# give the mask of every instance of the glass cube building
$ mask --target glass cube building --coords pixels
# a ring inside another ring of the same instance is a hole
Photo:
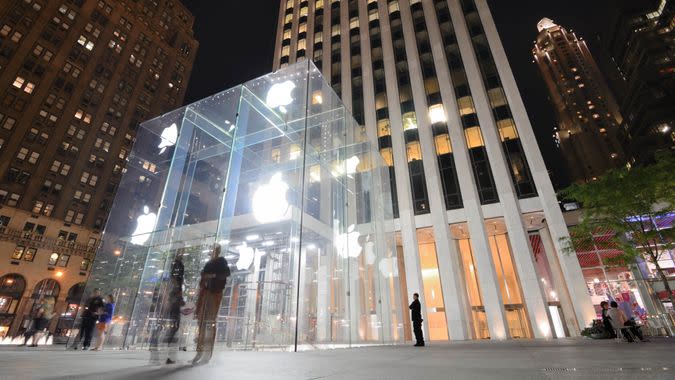
[[[180,332],[181,346],[193,347],[197,324],[189,310],[196,301],[200,274],[214,244],[220,244],[232,273],[225,290],[218,318],[216,345],[236,349],[280,349],[289,350],[401,342],[404,337],[401,285],[393,217],[388,167],[313,63],[305,61],[250,81],[141,124],[105,229],[104,239],[84,293],[87,298],[95,287],[116,298],[116,312],[106,343],[108,347],[147,348],[164,303],[169,272],[177,254],[182,255],[185,268],[184,293],[186,304]]]

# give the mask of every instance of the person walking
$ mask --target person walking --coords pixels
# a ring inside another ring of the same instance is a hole
[[[221,249],[220,244],[215,244],[212,251],[212,257],[205,265],[201,273],[196,317],[198,322],[197,353],[191,364],[195,365],[206,364],[211,358],[215,341],[216,327],[216,320],[222,298],[223,292],[227,279],[230,275],[228,264],[224,257],[220,257]]]
[[[104,306],[100,315],[99,316],[97,325],[96,323],[97,340],[97,344],[92,350],[96,351],[101,350],[105,340],[107,331],[110,327],[114,313],[115,303],[113,295],[109,294],[105,300]]]
[[[92,293],[91,297],[85,302],[85,309],[82,314],[80,332],[73,345],[73,350],[78,348],[79,339],[83,339],[82,351],[88,349],[91,344],[92,337],[95,326],[102,309],[104,305],[101,296],[100,289],[95,288]]]
[[[39,340],[43,337],[44,333],[48,326],[53,316],[54,302],[54,297],[46,297],[44,298],[40,298],[33,307],[31,324],[24,334],[24,342],[19,346],[27,346],[28,341],[32,339],[31,343],[28,347],[37,347]]]
[[[160,341],[166,343],[168,351],[168,356],[164,364],[175,364],[176,360],[178,340],[176,336],[180,327],[181,311],[181,307],[185,305],[183,297],[184,267],[182,260],[183,254],[182,249],[179,249],[173,262],[169,278],[164,278],[164,283],[161,290],[162,295],[158,297],[159,308],[157,312],[159,316],[158,321],[153,331],[150,348],[151,352],[151,364],[161,364],[159,347]]]
[[[36,326],[36,330],[31,347],[37,347],[39,342],[48,332],[48,328],[51,321],[54,316],[55,298],[50,296],[44,298],[41,308],[41,316],[38,321]]]
[[[416,344],[413,346],[420,347],[425,346],[423,334],[422,325],[423,320],[421,314],[421,304],[419,300],[419,294],[414,292],[413,296],[414,300],[410,305],[409,308],[411,311],[411,317],[413,324],[413,329],[416,341]]]

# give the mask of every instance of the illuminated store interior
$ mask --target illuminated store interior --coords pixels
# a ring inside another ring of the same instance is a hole
[[[116,298],[116,312],[106,345],[112,348],[146,348],[162,312],[170,269],[178,253],[183,256],[185,313],[181,320],[180,345],[193,350],[197,324],[189,310],[196,302],[200,272],[214,244],[219,244],[232,272],[225,289],[217,322],[217,345],[222,348],[296,350],[403,342],[404,310],[392,210],[388,168],[312,62],[302,62],[245,83],[141,124],[105,230],[105,238],[84,293],[86,298],[95,287]]]

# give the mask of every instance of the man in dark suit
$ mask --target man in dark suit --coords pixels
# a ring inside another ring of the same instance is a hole
[[[415,335],[416,343],[414,346],[418,347],[425,346],[422,328],[422,324],[423,320],[421,314],[421,304],[419,300],[419,294],[414,292],[414,301],[410,304],[409,308],[411,311],[411,317],[413,324],[413,330]]]

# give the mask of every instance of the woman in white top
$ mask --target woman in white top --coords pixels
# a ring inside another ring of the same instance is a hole
[[[607,312],[607,314],[610,319],[612,326],[616,331],[624,327],[624,323],[628,320],[622,310],[618,308],[617,302],[613,301],[610,304],[611,308]]]

